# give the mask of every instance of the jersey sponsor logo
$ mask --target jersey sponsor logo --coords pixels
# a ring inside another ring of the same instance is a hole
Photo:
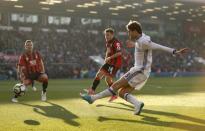
[[[121,50],[120,43],[116,43],[116,46],[117,50]]]
[[[28,62],[33,66],[36,65],[37,61],[36,63],[36,60],[32,60]]]
[[[113,70],[113,69],[114,68],[110,66],[108,69],[108,71],[111,75]]]

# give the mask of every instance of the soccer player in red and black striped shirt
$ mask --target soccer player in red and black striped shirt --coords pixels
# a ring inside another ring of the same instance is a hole
[[[27,40],[25,43],[25,52],[20,56],[18,64],[18,69],[19,77],[21,82],[25,87],[31,84],[35,80],[42,83],[43,90],[42,91],[42,101],[46,101],[46,91],[48,84],[48,77],[46,73],[45,74],[45,70],[42,58],[39,52],[33,50],[33,43],[31,40]],[[20,95],[16,94],[12,100],[14,102],[18,102],[17,97]]]
[[[106,43],[106,49],[105,64],[101,67],[97,73],[92,85],[92,87],[87,90],[88,92],[88,94],[94,94],[95,91],[100,82],[100,81],[104,76],[105,78],[106,84],[107,84],[109,88],[113,83],[113,78],[116,74],[119,69],[121,68],[122,62],[122,55],[121,51],[122,46],[121,42],[114,37],[114,31],[112,28],[108,28],[104,31]],[[109,101],[112,101],[118,97],[115,95],[113,95],[110,99]]]

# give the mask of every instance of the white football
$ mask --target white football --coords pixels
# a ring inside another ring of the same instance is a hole
[[[25,93],[25,86],[23,84],[19,83],[17,83],[13,88],[14,93],[18,94],[19,95],[24,95]]]

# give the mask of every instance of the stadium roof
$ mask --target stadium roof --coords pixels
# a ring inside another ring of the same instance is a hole
[[[159,19],[168,20],[175,21],[173,20],[182,21],[200,21],[205,22],[204,13],[205,15],[205,0],[0,0],[0,12],[22,12],[44,14],[61,15],[72,16],[89,17],[104,18],[127,19],[131,19],[135,18],[140,19],[144,18],[147,19]]]

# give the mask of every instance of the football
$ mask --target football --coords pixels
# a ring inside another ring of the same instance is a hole
[[[25,86],[23,84],[19,83],[17,83],[13,88],[14,93],[20,95],[21,96],[25,94]]]

